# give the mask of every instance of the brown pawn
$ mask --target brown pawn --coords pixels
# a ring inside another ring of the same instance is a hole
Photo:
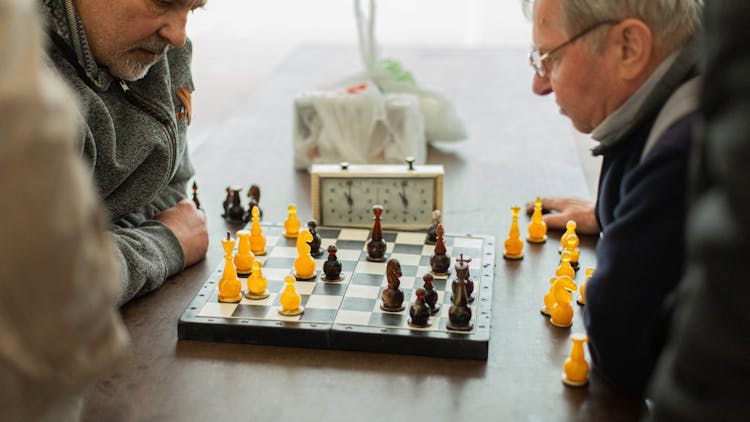
[[[433,285],[434,278],[432,274],[428,273],[423,276],[424,283],[423,288],[425,291],[425,301],[431,309],[431,313],[434,314],[438,312],[440,308],[440,304],[437,303],[438,298],[438,294]]]
[[[316,229],[317,227],[317,222],[314,220],[310,220],[307,224],[310,232],[314,239],[308,243],[311,249],[310,254],[314,257],[319,257],[325,252],[321,248],[321,239]]]
[[[400,278],[402,274],[400,263],[397,259],[390,259],[387,264],[386,271],[388,286],[382,293],[381,297],[382,301],[380,306],[382,310],[390,312],[399,312],[403,310],[404,293],[400,287]]]
[[[447,254],[447,250],[445,246],[443,235],[443,228],[441,224],[438,224],[437,229],[437,240],[433,255],[431,256],[430,261],[432,273],[439,276],[444,276],[449,274],[450,258]]]
[[[336,253],[337,253],[337,249],[335,245],[329,245],[327,249],[328,253],[328,259],[324,262],[323,266],[323,270],[325,274],[324,281],[340,281],[344,279],[340,276],[342,269],[342,263],[338,259]]]
[[[371,236],[366,245],[368,255],[366,259],[373,262],[384,262],[387,244],[383,238],[382,229],[380,221],[383,210],[384,209],[382,205],[377,204],[372,207],[374,215],[374,223]]]
[[[426,304],[425,295],[425,289],[419,288],[415,290],[416,298],[409,311],[410,319],[407,323],[411,326],[421,328],[429,326],[429,320],[431,313],[430,307]]]

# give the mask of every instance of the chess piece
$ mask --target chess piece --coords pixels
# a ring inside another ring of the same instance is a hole
[[[447,248],[446,250],[443,234],[443,228],[441,224],[438,224],[437,229],[437,237],[436,244],[433,255],[431,255],[430,260],[431,270],[434,276],[447,276],[449,273],[450,261],[450,257],[447,253]]]
[[[559,276],[552,285],[552,294],[555,302],[550,312],[550,322],[557,327],[569,327],[572,325],[573,313],[573,309],[571,305],[572,297],[571,292],[576,291],[576,286],[570,277],[563,276]]]
[[[255,257],[251,250],[250,239],[250,232],[247,230],[239,230],[235,233],[239,240],[238,251],[234,258],[234,262],[238,274],[242,275],[246,275],[251,273],[253,267],[252,266],[255,261]]]
[[[572,220],[566,221],[566,231],[561,237],[561,245],[558,251],[562,252],[568,245],[568,238],[573,237],[575,240],[574,246],[577,247],[579,243],[579,239],[576,233],[577,224]]]
[[[503,257],[510,260],[519,260],[523,258],[523,242],[520,237],[520,232],[518,222],[518,217],[520,210],[520,206],[514,206],[511,208],[512,212],[512,222],[509,234],[505,241],[505,250]]]
[[[256,260],[252,265],[252,271],[247,281],[247,290],[245,293],[245,297],[252,300],[259,300],[267,298],[270,294],[267,290],[267,279],[262,273],[260,262]]]
[[[531,217],[531,221],[528,226],[528,230],[529,234],[526,240],[531,243],[545,243],[547,239],[547,228],[546,224],[543,220],[542,213],[542,203],[541,198],[537,197],[534,204],[534,209]]]
[[[471,261],[471,257],[465,257],[462,253],[456,260],[457,263],[466,263],[467,265],[466,273],[464,278],[464,282],[467,295],[468,302],[472,302],[474,299],[471,295],[473,291],[474,287],[473,280],[470,279],[470,271],[468,265]],[[458,286],[458,276],[452,281],[452,293],[451,300],[453,300],[453,294],[454,296]]]
[[[295,204],[290,204],[288,207],[288,216],[284,223],[284,230],[283,236],[287,238],[297,238],[301,223],[296,214],[297,208]]]
[[[241,204],[240,198],[240,194],[241,188],[232,188],[232,202],[228,209],[226,214],[228,219],[232,222],[238,223],[243,221],[245,210]]]
[[[472,316],[472,311],[468,304],[468,297],[465,283],[468,273],[468,264],[460,260],[455,266],[456,273],[455,290],[452,297],[452,304],[448,310],[449,320],[446,327],[450,330],[459,331],[470,331],[474,326],[470,323]]]
[[[565,250],[570,253],[570,264],[574,271],[578,271],[579,267],[579,262],[578,262],[580,254],[580,250],[577,246],[578,242],[577,236],[570,236],[567,238]]]
[[[381,294],[381,309],[390,312],[399,312],[405,309],[403,305],[404,298],[404,294],[400,286],[400,278],[402,274],[400,263],[397,259],[390,259],[387,264],[386,269],[386,275],[388,286]]]
[[[575,271],[571,264],[570,265],[571,255],[568,250],[562,251],[561,262],[555,273],[556,276],[566,275],[572,279],[576,278],[575,277]]]
[[[574,333],[569,337],[573,343],[570,354],[563,367],[563,372],[561,378],[563,383],[572,387],[578,387],[586,385],[588,381],[589,365],[585,359],[585,355],[583,345],[588,339],[586,335],[582,333]]]
[[[432,219],[432,224],[428,227],[427,234],[426,243],[431,244],[435,244],[437,241],[437,227],[441,222],[441,210],[433,210],[431,215]]]
[[[385,255],[387,246],[382,234],[381,217],[383,210],[383,206],[376,204],[372,208],[374,216],[374,224],[372,229],[371,236],[366,245],[368,255],[366,259],[373,262],[385,262]]]
[[[222,215],[223,218],[228,219],[228,212],[229,208],[232,203],[232,199],[233,193],[231,186],[227,186],[226,189],[226,197],[223,203],[222,209],[224,213]]]
[[[201,205],[197,195],[198,188],[197,183],[198,182],[194,181],[192,186],[192,190],[193,194],[192,199],[197,209],[201,209]]]
[[[579,294],[577,298],[577,303],[580,305],[585,305],[586,300],[585,297],[585,292],[587,284],[590,279],[593,275],[594,271],[594,267],[587,267],[585,273],[586,276],[584,280],[580,285],[579,290]]]
[[[319,257],[323,254],[323,250],[321,248],[321,240],[320,236],[317,231],[317,223],[314,219],[307,222],[309,232],[312,236],[312,241],[309,242],[310,248],[310,254],[315,258]]]
[[[226,239],[222,239],[222,245],[225,251],[225,264],[221,279],[218,284],[219,290],[218,299],[220,302],[235,303],[241,301],[241,282],[237,276],[236,269],[233,262],[232,255],[235,243],[234,239],[232,239],[228,231]]]
[[[554,307],[555,301],[552,287],[559,277],[565,277],[569,279],[569,277],[567,275],[551,277],[549,282],[550,284],[550,288],[543,298],[544,305],[541,307],[540,312],[544,315],[548,317],[550,316],[552,308]],[[572,280],[569,281],[573,282]]]
[[[323,278],[324,281],[340,281],[344,279],[341,277],[342,263],[338,259],[336,253],[337,253],[337,249],[335,245],[330,245],[327,249],[328,255],[328,259],[324,262],[323,266],[323,270],[325,275]]]
[[[260,194],[260,189],[258,185],[252,184],[249,188],[247,195],[249,200],[248,211],[248,216],[246,221],[250,221],[252,217],[252,209],[257,207],[259,210],[259,219],[262,220],[263,216],[263,211],[259,208]]]
[[[256,255],[260,255],[261,256],[266,254],[266,239],[262,232],[262,229],[259,220],[259,215],[260,211],[258,207],[252,208],[252,216],[251,235],[250,239],[252,252]]]
[[[429,321],[431,313],[431,309],[425,302],[425,288],[417,288],[415,291],[416,298],[409,311],[410,318],[408,324],[413,327],[422,328],[429,326]]]
[[[284,280],[285,287],[280,297],[280,303],[281,305],[278,311],[281,315],[288,316],[294,316],[302,314],[304,312],[304,308],[301,304],[301,296],[296,290],[294,285],[295,283],[295,277],[291,275],[287,275]]]
[[[304,229],[298,233],[296,247],[298,255],[294,262],[295,276],[297,280],[308,280],[314,278],[316,275],[316,264],[311,255],[310,254],[310,247],[309,243],[312,239],[312,236],[308,230]]]
[[[439,312],[440,308],[440,304],[436,302],[438,302],[438,294],[433,285],[434,278],[432,274],[428,273],[423,276],[423,281],[424,283],[423,288],[425,291],[425,302],[430,308],[432,314]]]

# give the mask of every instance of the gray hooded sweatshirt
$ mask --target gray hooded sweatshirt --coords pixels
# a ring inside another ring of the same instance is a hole
[[[82,24],[71,0],[43,0],[49,39],[48,53],[52,64],[78,97],[80,108],[78,140],[81,155],[89,165],[97,190],[110,216],[110,232],[114,241],[123,283],[119,304],[158,288],[169,277],[184,269],[185,258],[178,240],[167,226],[153,219],[159,212],[171,207],[186,196],[187,181],[195,174],[187,153],[186,132],[190,117],[190,94],[193,90],[190,68],[191,43],[180,49],[170,49],[162,59],[152,66],[144,78],[134,82],[120,81],[98,67],[90,50]]]

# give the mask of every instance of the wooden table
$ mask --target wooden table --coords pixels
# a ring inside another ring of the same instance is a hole
[[[636,420],[644,409],[643,402],[617,394],[594,373],[587,388],[569,389],[560,382],[562,365],[570,350],[569,333],[583,330],[581,309],[577,307],[572,330],[553,327],[538,311],[559,258],[557,251],[560,233],[553,233],[545,246],[526,245],[524,261],[505,261],[500,254],[511,220],[510,205],[531,201],[536,195],[588,195],[567,121],[559,115],[553,98],[538,98],[530,92],[532,71],[522,50],[394,50],[385,52],[412,71],[421,85],[436,89],[453,100],[469,131],[468,141],[431,146],[428,161],[445,165],[444,225],[451,231],[493,234],[498,239],[490,348],[488,361],[456,360],[416,356],[189,341],[177,341],[177,321],[192,297],[223,258],[219,240],[225,231],[237,229],[223,222],[220,209],[226,185],[258,183],[262,189],[261,204],[266,222],[284,222],[287,204],[295,202],[302,220],[310,215],[310,175],[294,171],[291,153],[292,105],[294,94],[342,79],[360,69],[358,52],[350,47],[308,47],[294,53],[256,95],[230,115],[224,127],[193,154],[201,200],[209,218],[211,242],[207,259],[166,282],[161,289],[124,307],[121,312],[133,339],[129,356],[88,394],[85,420],[316,420],[327,421],[350,420]],[[594,239],[583,239],[581,266],[595,266]],[[231,84],[242,84],[241,74]]]

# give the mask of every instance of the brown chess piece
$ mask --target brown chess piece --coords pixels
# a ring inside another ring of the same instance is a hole
[[[383,239],[381,223],[380,221],[383,210],[383,206],[378,204],[372,206],[374,217],[374,223],[370,238],[366,245],[368,255],[366,259],[369,261],[378,262],[384,262],[385,260],[386,247],[387,247],[385,240]]]
[[[246,223],[251,221],[252,217],[252,209],[256,207],[259,209],[259,219],[262,220],[263,216],[263,210],[259,207],[260,195],[260,189],[258,185],[252,184],[249,189],[247,194],[249,202],[246,214],[244,220]]]
[[[425,288],[417,288],[415,291],[416,298],[409,311],[410,319],[407,323],[411,326],[421,328],[429,326],[429,319],[431,314],[431,310],[425,299]]]
[[[397,259],[390,259],[387,264],[386,271],[388,286],[381,294],[381,309],[390,312],[399,312],[404,310],[403,302],[404,300],[404,295],[403,291],[400,287],[400,278],[402,274],[400,263]]]
[[[445,246],[443,235],[443,228],[441,224],[438,224],[437,229],[437,240],[434,252],[430,259],[431,269],[433,274],[443,276],[449,274],[450,258],[447,254],[447,250]]]
[[[192,199],[197,209],[200,209],[200,205],[201,205],[197,195],[198,187],[196,181],[194,181],[192,186],[192,190],[193,194]]]
[[[323,266],[323,270],[325,275],[323,278],[324,281],[339,281],[344,279],[341,277],[342,263],[338,259],[336,253],[337,253],[337,249],[335,245],[330,245],[327,249],[328,255],[328,259],[324,262]]]
[[[425,291],[425,301],[430,308],[432,314],[437,313],[440,309],[440,304],[437,303],[438,298],[438,294],[433,285],[434,278],[432,274],[428,273],[423,276],[423,281],[424,283],[423,288]]]
[[[454,286],[454,293],[452,299],[453,304],[449,309],[449,321],[447,325],[448,330],[468,331],[474,328],[470,322],[472,317],[472,311],[468,304],[468,296],[466,290],[466,285],[465,281],[468,274],[468,265],[461,260],[455,265],[456,273],[456,280]]]
[[[244,217],[245,211],[241,204],[241,199],[240,194],[241,188],[236,187],[232,189],[232,202],[227,211],[227,218],[232,222],[242,222]]]
[[[317,222],[314,220],[310,220],[307,224],[310,232],[313,237],[313,240],[309,242],[311,250],[310,254],[314,257],[320,257],[324,253],[321,247],[321,240],[320,236],[317,231]]]

